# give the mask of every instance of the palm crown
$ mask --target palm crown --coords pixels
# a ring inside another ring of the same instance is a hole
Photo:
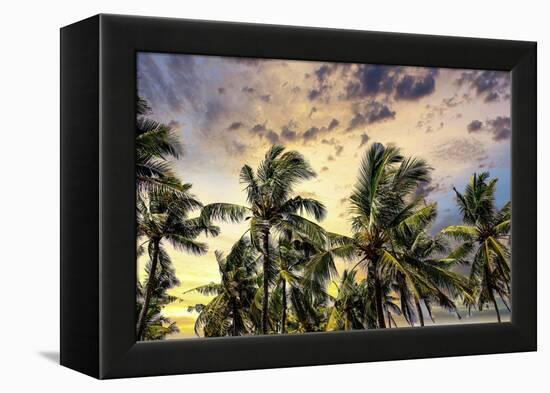
[[[263,287],[262,310],[262,333],[267,334],[269,329],[268,325],[269,285],[273,278],[269,273],[274,258],[270,253],[270,235],[272,230],[281,231],[288,229],[296,231],[315,239],[320,239],[324,232],[322,228],[300,215],[306,213],[310,214],[317,220],[321,220],[325,217],[326,211],[323,204],[313,199],[293,195],[295,186],[302,181],[310,179],[316,176],[315,172],[301,154],[295,151],[285,151],[283,146],[276,145],[269,149],[256,172],[248,165],[243,166],[240,173],[240,181],[245,187],[246,196],[249,206],[243,206],[225,203],[215,203],[205,206],[202,212],[202,216],[208,219],[217,219],[235,222],[239,222],[245,219],[249,221],[249,230],[252,243],[263,255]]]

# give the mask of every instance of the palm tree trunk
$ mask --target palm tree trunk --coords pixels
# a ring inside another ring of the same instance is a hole
[[[422,310],[421,305],[418,299],[415,299],[415,302],[419,319],[420,325],[423,326],[424,326],[424,319]]]
[[[391,314],[389,310],[388,309],[387,315],[388,313],[388,328],[391,328]]]
[[[153,257],[151,263],[151,268],[149,273],[149,277],[146,285],[144,297],[144,301],[138,318],[137,329],[137,340],[141,340],[144,332],[145,324],[145,320],[150,303],[151,298],[154,287],[154,283],[158,264],[159,246],[159,241],[155,240],[153,243]]]
[[[492,301],[496,312],[498,324],[499,323],[501,322],[501,318],[497,303],[493,292],[491,288],[488,288],[491,298]]]
[[[284,334],[286,333],[286,324],[287,312],[286,307],[287,309],[286,288],[286,280],[282,279],[282,308],[281,329],[281,333]]]
[[[485,266],[485,281],[487,290],[490,298],[494,306],[496,312],[498,324],[499,323],[501,322],[500,312],[499,312],[497,303],[495,299],[494,294],[492,287],[491,281],[490,280],[491,276],[491,272],[489,267],[486,263]]]
[[[233,316],[232,321],[232,335],[234,336],[238,336],[237,325],[235,321],[236,321],[236,316],[238,312],[236,303],[234,299],[233,298],[231,302],[232,304],[232,312]]]
[[[381,328],[385,328],[385,320],[383,311],[382,300],[382,290],[380,281],[375,272],[375,298],[376,308],[378,323],[378,327]]]
[[[262,334],[268,334],[268,319],[269,291],[268,293],[269,285],[269,279],[268,275],[269,267],[269,227],[263,231],[263,247],[264,251],[263,266],[263,292],[262,315]]]

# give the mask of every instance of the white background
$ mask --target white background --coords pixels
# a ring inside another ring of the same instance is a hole
[[[141,0],[111,1],[97,0],[61,2],[15,0],[2,3],[1,29],[0,94],[2,119],[0,123],[0,264],[0,390],[5,392],[20,391],[115,391],[150,392],[154,391],[295,392],[381,391],[432,392],[496,391],[501,392],[544,391],[549,388],[550,354],[548,347],[548,313],[543,313],[550,292],[542,288],[548,235],[550,185],[544,175],[550,169],[549,136],[543,132],[549,112],[543,100],[543,92],[550,91],[543,67],[549,63],[545,45],[550,43],[549,14],[544,1],[422,1],[418,0],[390,1],[337,1],[259,0],[183,1]],[[374,30],[538,41],[539,69],[538,99],[539,116],[539,235],[539,353],[482,356],[255,371],[103,381],[97,381],[57,365],[59,334],[59,27],[101,12],[113,13]]]

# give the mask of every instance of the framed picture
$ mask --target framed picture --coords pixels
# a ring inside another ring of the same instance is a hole
[[[536,351],[536,43],[528,42],[321,29],[109,15],[101,15],[61,28],[61,364],[97,378],[109,378],[527,351]]]

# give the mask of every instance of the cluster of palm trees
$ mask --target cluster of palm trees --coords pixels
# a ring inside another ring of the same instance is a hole
[[[169,289],[176,287],[180,284],[169,256],[165,249],[167,243],[177,250],[200,255],[205,254],[208,249],[206,244],[196,240],[202,234],[214,236],[219,235],[219,228],[204,219],[197,213],[195,217],[189,217],[195,212],[200,212],[204,205],[191,193],[191,185],[180,181],[173,171],[170,160],[179,158],[182,152],[182,148],[172,128],[147,118],[149,109],[145,101],[138,99],[138,117],[136,125],[136,164],[137,210],[137,257],[147,253],[148,261],[145,267],[146,276],[142,284],[138,279],[137,292],[137,318],[136,335],[139,340],[159,339],[178,331],[176,324],[162,315],[162,307],[177,299],[167,293]]]
[[[176,299],[167,295],[167,290],[179,285],[164,245],[169,242],[175,249],[201,255],[208,251],[207,244],[197,241],[199,234],[217,236],[221,230],[213,222],[247,222],[246,230],[227,254],[215,251],[221,280],[190,290],[214,297],[208,303],[190,306],[189,310],[198,313],[194,332],[205,337],[397,327],[396,316],[400,316],[411,326],[423,326],[426,318],[433,320],[432,307],[437,306],[454,313],[460,318],[459,305],[482,310],[489,305],[495,308],[497,319],[501,321],[497,296],[507,308],[510,297],[510,203],[497,210],[495,201],[496,179],[491,179],[488,173],[474,174],[463,194],[454,189],[463,220],[461,224],[447,227],[434,236],[430,231],[437,214],[437,204],[427,203],[418,190],[429,180],[431,169],[423,159],[404,157],[396,146],[373,143],[367,149],[360,164],[358,177],[348,202],[351,236],[328,232],[319,224],[326,217],[326,208],[320,201],[298,195],[296,186],[315,177],[316,173],[301,154],[278,145],[270,147],[256,170],[247,165],[241,168],[240,179],[248,204],[238,205],[221,202],[204,206],[190,193],[191,185],[182,183],[174,175],[168,161],[181,155],[181,146],[170,128],[147,119],[147,106],[144,102],[137,125],[138,253],[149,253],[144,282],[138,284],[137,339],[159,339],[177,330],[173,322],[162,316],[162,306]],[[350,266],[339,276],[336,265],[337,260],[346,261]],[[469,266],[469,275],[460,274],[458,266]]]

